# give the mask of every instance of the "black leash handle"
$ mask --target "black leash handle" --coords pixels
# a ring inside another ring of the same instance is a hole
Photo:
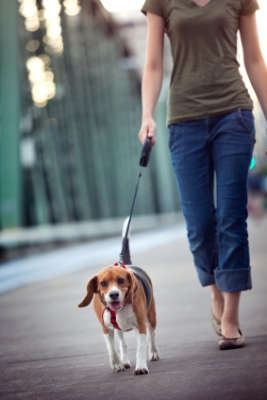
[[[139,164],[143,167],[147,167],[150,158],[151,150],[151,138],[147,137],[143,145],[143,147],[141,153]]]
[[[138,179],[134,195],[134,197],[131,208],[127,226],[124,238],[123,239],[122,249],[120,254],[119,257],[119,264],[122,264],[126,245],[128,237],[129,230],[133,213],[136,198],[139,185],[140,179],[142,175],[141,170],[138,176]],[[147,167],[147,166],[149,162],[151,151],[151,138],[147,137],[143,145],[140,157],[139,164],[142,167]]]

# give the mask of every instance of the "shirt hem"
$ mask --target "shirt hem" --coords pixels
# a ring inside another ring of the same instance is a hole
[[[180,117],[168,119],[167,123],[167,127],[170,125],[181,122],[185,122],[192,121],[200,120],[212,117],[214,117],[233,112],[239,109],[251,110],[252,111],[253,110],[253,106],[246,105],[242,104],[244,105],[238,105],[234,107],[220,111],[213,112],[208,114],[204,116],[199,114],[189,115],[185,117]]]

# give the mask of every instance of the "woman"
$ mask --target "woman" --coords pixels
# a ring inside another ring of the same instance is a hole
[[[156,126],[153,116],[161,88],[163,76],[163,55],[164,31],[170,39],[173,64],[168,104],[169,145],[173,167],[178,184],[183,212],[187,223],[188,237],[199,279],[203,286],[210,286],[212,298],[212,317],[214,329],[219,336],[219,349],[243,347],[244,337],[239,327],[238,312],[241,291],[252,288],[250,272],[247,226],[247,177],[255,140],[255,131],[252,111],[253,105],[247,90],[239,73],[236,52],[237,32],[240,31],[246,70],[267,120],[267,70],[260,49],[257,31],[255,12],[259,7],[256,0],[146,0],[141,11],[147,15],[148,29],[146,59],[143,77],[142,99],[143,105],[143,117],[139,137],[142,144],[147,136],[152,138],[152,146],[156,143],[155,134]],[[215,207],[213,195],[214,172],[216,176],[216,193],[217,203]]]

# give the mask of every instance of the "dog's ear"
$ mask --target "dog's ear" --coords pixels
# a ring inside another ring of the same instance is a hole
[[[135,277],[133,273],[129,272],[128,273],[128,278],[130,282],[130,286],[127,294],[125,298],[125,301],[132,303],[134,296],[137,290],[138,286],[137,278]]]
[[[93,276],[95,277],[91,278],[87,285],[87,294],[85,298],[83,300],[78,306],[80,308],[88,306],[91,302],[94,295],[97,291],[97,276]]]

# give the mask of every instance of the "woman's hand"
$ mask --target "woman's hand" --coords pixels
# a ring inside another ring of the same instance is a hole
[[[153,147],[156,143],[155,133],[156,129],[156,124],[153,118],[145,118],[147,119],[143,119],[139,134],[139,139],[143,145],[147,137],[151,138],[151,147]]]

